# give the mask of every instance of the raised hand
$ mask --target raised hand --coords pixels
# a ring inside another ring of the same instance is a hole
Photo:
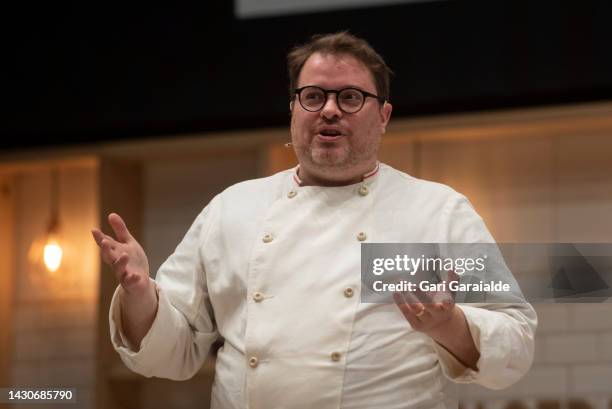
[[[457,307],[454,301],[454,294],[448,289],[450,281],[459,281],[459,276],[450,270],[446,284],[446,290],[427,292],[419,291],[415,294],[408,292],[394,294],[394,300],[400,310],[413,329],[429,336],[453,355],[465,366],[477,370],[477,363],[480,357],[480,353],[474,342],[465,316],[461,308]]]
[[[108,220],[115,234],[116,239],[104,233],[97,229],[92,230],[93,237],[100,248],[103,261],[112,268],[118,281],[125,291],[129,295],[145,292],[149,286],[149,267],[148,260],[144,251],[140,244],[136,241],[130,233],[123,219],[117,213],[112,213],[108,216]]]
[[[123,288],[123,294],[120,293],[120,303],[123,329],[130,343],[129,347],[135,351],[139,350],[141,342],[151,327],[156,315],[158,304],[156,289],[149,279],[149,266],[147,257],[142,247],[129,232],[122,218],[115,213],[111,213],[107,218],[115,234],[116,239],[103,233],[97,229],[92,230],[93,237],[100,248],[103,261],[111,266],[117,279]]]
[[[415,292],[394,293],[394,300],[401,312],[414,330],[426,333],[430,335],[453,318],[456,313],[454,299],[454,294],[448,289],[450,281],[459,281],[459,276],[455,273],[449,270],[446,282],[446,290],[442,291],[424,291],[418,290]]]

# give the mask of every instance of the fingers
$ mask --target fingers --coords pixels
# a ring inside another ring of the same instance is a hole
[[[101,240],[101,253],[103,261],[108,264],[112,266],[118,258],[116,254],[116,250],[117,248],[115,244],[114,240],[105,238]]]
[[[112,237],[101,232],[100,230],[96,229],[92,229],[91,231],[94,238],[99,247],[102,247],[102,243],[104,240],[109,241],[112,248],[118,247],[119,243]]]
[[[137,274],[130,273],[127,271],[127,267],[130,260],[128,254],[124,252],[111,264],[111,266],[119,282],[126,288],[140,281],[140,276]]]
[[[448,280],[451,281],[459,281],[460,276],[457,274],[452,270],[448,270]]]
[[[92,229],[91,232],[94,239],[99,247],[101,247],[102,241],[104,237],[104,235],[100,230],[96,229]]]
[[[126,243],[133,239],[124,221],[117,213],[112,213],[108,216],[108,220],[113,230],[118,241],[122,243]]]
[[[127,265],[129,261],[129,257],[127,253],[123,253],[111,264],[112,270],[116,273],[117,277],[121,277],[125,273]]]
[[[117,213],[112,213],[108,215],[108,220],[119,242],[125,243],[133,238],[130,233],[124,221]],[[114,240],[112,237],[105,234],[98,229],[94,228],[91,231],[94,238],[98,246],[102,247],[102,240],[105,239]]]
[[[430,292],[424,291],[418,289],[416,290],[415,291],[415,298],[419,300],[421,303],[426,305],[430,305],[434,303],[434,296],[436,295]]]
[[[148,264],[144,253],[141,258],[138,251],[134,252],[131,244],[124,243],[120,240],[127,241],[134,240],[127,229],[124,222],[118,215],[113,213],[109,217],[109,221],[119,241],[103,233],[98,229],[92,229],[92,236],[100,248],[102,260],[111,267],[117,280],[128,293],[143,287],[143,280],[148,277]],[[134,262],[134,266],[130,265],[130,257]],[[142,249],[138,246],[139,251],[142,253]],[[144,275],[140,273],[144,270]]]
[[[401,313],[409,323],[413,330],[430,335],[434,334],[453,317],[455,307],[454,294],[448,287],[450,282],[459,280],[459,276],[451,270],[447,273],[446,288],[442,287],[436,291],[426,291],[418,289],[414,291],[408,291],[400,293],[394,293],[393,297]]]
[[[446,308],[450,305],[454,304],[455,300],[455,291],[452,290],[453,286],[450,284],[459,282],[460,276],[456,274],[453,270],[448,270],[444,289],[428,294],[431,301],[425,301],[435,304],[439,304],[443,307]]]
[[[101,250],[101,255],[104,262],[112,267],[120,260],[117,254],[116,254],[120,247],[118,243],[111,237],[103,233],[97,229],[92,229],[92,234],[96,242]]]
[[[421,318],[427,313],[427,309],[424,305],[419,302],[411,303],[407,302],[405,298],[406,294],[410,298],[410,293],[399,294],[401,293],[394,293],[393,296],[396,304],[404,316],[409,322],[413,327],[419,326]]]
[[[415,295],[410,292],[394,293],[393,296],[396,304],[406,319],[415,330],[421,331],[434,326],[438,323],[444,321],[453,307],[453,303],[438,302],[422,303]]]
[[[130,273],[126,270],[129,262],[129,255],[126,253],[124,253],[119,256],[111,266],[118,280],[123,287],[127,291],[140,281],[141,277],[137,274]]]
[[[421,301],[414,292],[410,291],[406,291],[398,294],[402,300],[403,299],[405,303],[412,304],[416,304],[421,305]]]
[[[404,301],[401,302],[407,306],[407,310],[411,313],[416,317],[416,316],[420,317],[425,310],[427,309],[427,305],[423,303],[421,299],[415,294],[413,292],[407,291],[408,292],[399,293],[397,298]]]

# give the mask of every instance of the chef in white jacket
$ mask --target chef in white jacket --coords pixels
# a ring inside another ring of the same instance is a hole
[[[110,314],[111,341],[127,366],[140,374],[179,380],[191,378],[201,367],[214,341],[223,340],[217,357],[211,407],[221,409],[318,408],[457,408],[456,398],[449,393],[451,384],[473,382],[495,389],[506,387],[523,377],[532,362],[536,316],[529,303],[484,304],[424,303],[414,299],[397,299],[397,303],[361,303],[360,248],[361,243],[492,243],[493,238],[466,198],[445,185],[419,180],[378,162],[378,147],[393,110],[389,100],[389,72],[384,60],[364,41],[345,32],[315,37],[289,54],[291,129],[292,144],[300,165],[266,178],[242,182],[221,192],[203,209],[175,251],[161,267],[154,280],[150,279],[147,257],[118,214],[108,216],[115,237],[92,230],[105,262],[111,264],[120,284],[113,297]],[[252,104],[258,101],[238,99],[236,103]]]

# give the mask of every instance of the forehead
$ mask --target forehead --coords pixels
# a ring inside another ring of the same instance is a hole
[[[317,52],[310,56],[306,61],[300,73],[298,83],[298,87],[309,85],[317,85],[324,88],[335,89],[346,87],[355,87],[374,92],[376,91],[374,81],[371,73],[365,65],[354,57],[348,54],[323,54]]]

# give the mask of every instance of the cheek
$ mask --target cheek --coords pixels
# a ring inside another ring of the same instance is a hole
[[[362,129],[360,133],[362,142],[373,142],[378,140],[381,132],[381,125],[380,121],[375,118],[374,119],[370,118],[369,120],[365,121],[358,125],[358,129]]]
[[[311,122],[307,116],[302,113],[294,113],[291,117],[291,121],[290,125],[291,129],[291,133],[293,137],[304,137],[308,134],[310,127]]]
[[[294,137],[299,137],[301,134],[301,127],[300,123],[301,123],[300,119],[296,117],[292,117],[291,122],[291,132]]]

